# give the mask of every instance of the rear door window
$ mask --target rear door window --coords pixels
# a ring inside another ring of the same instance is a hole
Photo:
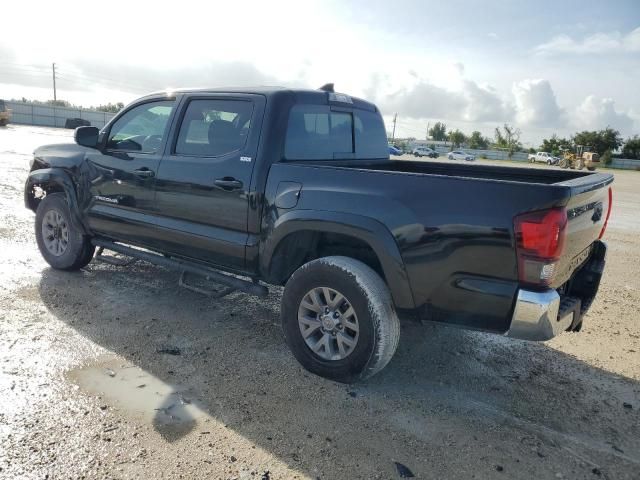
[[[253,105],[252,101],[211,99],[195,99],[190,101],[181,124],[175,149],[175,154],[198,156],[220,156],[240,150],[245,146],[251,125],[251,119],[253,111]]]

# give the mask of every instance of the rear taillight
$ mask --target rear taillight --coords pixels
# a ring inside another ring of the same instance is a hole
[[[613,188],[609,187],[608,192],[608,200],[607,211],[604,224],[598,238],[601,239],[603,236],[607,227],[608,221],[610,217],[612,206],[612,189]]]
[[[562,253],[566,236],[567,221],[567,213],[564,207],[522,214],[514,217],[514,228],[518,261],[518,270],[520,282],[541,286],[549,286],[553,280],[557,261]]]

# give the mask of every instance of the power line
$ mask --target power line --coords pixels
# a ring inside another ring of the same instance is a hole
[[[66,72],[63,71],[59,78],[65,78],[74,82],[82,81],[86,82],[91,81],[120,88],[125,87],[129,89],[147,91],[153,90],[153,88],[148,85],[144,85],[116,79],[85,73],[84,70],[81,74]]]
[[[127,81],[105,77],[101,75],[92,73],[88,73],[84,70],[79,73],[59,69],[59,64],[55,63],[55,80],[67,80],[74,84],[90,83],[92,82],[104,85],[110,88],[116,88],[138,92],[146,92],[160,88]],[[0,62],[0,75],[5,74],[10,77],[14,76],[19,77],[37,77],[41,78],[52,74],[53,65],[48,67],[39,65],[20,64],[12,62]],[[56,83],[56,95],[57,93],[57,82]]]

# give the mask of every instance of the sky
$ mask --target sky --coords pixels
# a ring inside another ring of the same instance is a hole
[[[70,0],[48,1],[21,0],[5,2],[0,30],[0,98],[25,98],[45,100],[53,98],[51,63],[56,62],[58,98],[87,106],[121,101],[125,103],[151,91],[182,87],[279,85],[290,87],[315,88],[332,81],[338,91],[373,101],[381,108],[388,130],[393,129],[392,118],[397,113],[396,136],[425,139],[427,128],[439,120],[468,134],[475,129],[492,138],[495,127],[507,123],[520,129],[523,143],[534,148],[553,133],[566,136],[583,129],[617,128],[624,137],[640,133],[640,0],[578,1],[546,1],[502,0],[430,2],[419,0],[290,1],[119,1],[100,3]]]

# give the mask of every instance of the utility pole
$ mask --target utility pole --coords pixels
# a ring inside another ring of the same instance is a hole
[[[430,123],[429,121],[427,127],[426,139],[428,142],[429,138]]]
[[[55,62],[53,63],[52,64],[53,82],[54,103],[56,101],[57,101],[56,82],[56,75],[55,66],[56,66]]]
[[[397,113],[394,114],[393,123],[393,128],[392,139],[392,143],[394,142],[395,138],[396,123],[397,119]]]

